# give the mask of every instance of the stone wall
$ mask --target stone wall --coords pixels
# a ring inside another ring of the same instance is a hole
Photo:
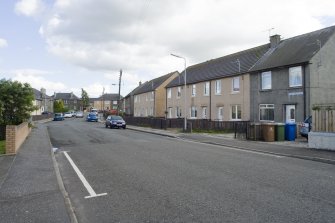
[[[29,127],[27,122],[25,122],[19,125],[7,125],[6,128],[6,154],[16,154],[16,153],[25,140],[26,138],[29,134],[31,130],[31,128]]]

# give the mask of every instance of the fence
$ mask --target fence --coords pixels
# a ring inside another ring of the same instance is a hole
[[[312,131],[317,132],[335,132],[335,109],[328,108],[328,109],[313,110],[312,115]]]
[[[227,132],[234,133],[235,138],[240,138],[244,139],[247,137],[247,133],[249,128],[249,121],[215,121],[204,119],[188,119],[187,121],[188,125],[192,125],[192,129],[211,130],[223,131]],[[138,126],[149,127],[158,129],[175,128],[183,128],[184,124],[184,119],[179,118],[177,119],[152,118],[144,117],[135,117],[125,116],[124,118],[128,125],[133,125]]]

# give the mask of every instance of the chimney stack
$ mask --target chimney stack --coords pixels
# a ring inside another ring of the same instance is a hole
[[[142,84],[141,80],[140,82],[139,80],[139,86],[143,85]]]
[[[276,34],[277,35],[270,36],[270,40],[271,48],[275,48],[279,45],[281,40],[280,35]]]

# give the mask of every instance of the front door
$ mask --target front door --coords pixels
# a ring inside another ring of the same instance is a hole
[[[286,123],[294,123],[295,121],[295,105],[286,105]]]

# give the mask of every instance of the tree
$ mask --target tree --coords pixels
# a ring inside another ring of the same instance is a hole
[[[81,95],[83,110],[85,110],[88,106],[89,108],[89,97],[87,92],[82,88],[81,91],[82,89]]]
[[[31,112],[37,109],[37,107],[33,105],[34,97],[34,93],[32,87],[27,83],[23,84],[17,81],[12,82],[14,81],[2,79],[0,81],[0,124],[5,125],[17,125],[29,119],[31,115]]]
[[[65,112],[68,110],[64,107],[64,103],[61,99],[59,100],[55,100],[54,103],[54,112],[56,113],[60,113]]]

